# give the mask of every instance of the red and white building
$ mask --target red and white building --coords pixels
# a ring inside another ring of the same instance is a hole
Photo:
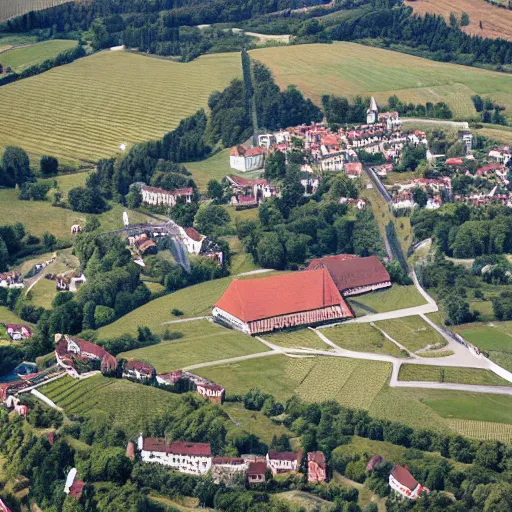
[[[140,189],[142,196],[142,202],[151,206],[167,206],[171,207],[177,204],[178,199],[182,199],[187,203],[191,203],[193,194],[193,188],[190,187],[182,189],[178,189],[171,191],[166,190],[161,188],[157,188],[144,185],[140,187]]]
[[[183,371],[179,370],[176,370],[168,373],[156,375],[156,380],[158,384],[163,385],[174,385],[181,379],[186,378]]]
[[[503,165],[507,165],[507,164],[512,157],[512,148],[509,146],[503,145],[488,152],[488,156],[494,160],[495,162]]]
[[[265,462],[250,462],[248,466],[248,472],[247,470],[248,480],[249,484],[258,484],[265,483],[266,479],[267,463]]]
[[[186,248],[189,254],[194,254],[198,255],[201,251],[203,245],[203,241],[206,239],[206,235],[201,235],[195,228],[191,227],[183,228],[180,226],[179,228],[181,240]]]
[[[264,179],[249,179],[232,175],[229,175],[224,178],[230,186],[232,190],[231,204],[241,207],[244,206],[257,206],[262,201],[276,195],[276,190]]]
[[[327,269],[320,268],[309,272],[298,272],[270,277],[245,280],[233,280],[218,302],[214,306],[212,313],[215,320],[230,327],[252,335],[295,326],[318,324],[353,317],[352,312],[338,290]]]
[[[212,468],[212,457],[210,444],[206,443],[194,443],[182,441],[169,441],[163,438],[143,438],[142,433],[137,440],[137,447],[144,462],[152,462],[167,466],[180,472],[200,475],[205,474]]]
[[[327,480],[327,467],[324,453],[320,451],[314,452],[308,452],[307,456],[308,460],[308,482],[312,483],[316,483],[323,482]]]
[[[153,366],[143,362],[134,360],[129,360],[124,364],[122,377],[134,379],[139,381],[143,381],[146,379],[153,379],[156,374],[156,370]]]
[[[19,341],[23,339],[29,339],[32,335],[30,328],[25,325],[17,324],[7,324],[6,329],[8,336],[14,341]]]
[[[266,149],[259,147],[245,148],[243,145],[239,145],[232,148],[230,154],[230,166],[231,168],[241,172],[246,172],[258,170],[263,168],[265,159]]]
[[[11,271],[4,273],[0,273],[0,287],[5,288],[24,288],[25,285],[23,277],[21,273],[17,271]]]
[[[392,208],[397,210],[404,209],[412,209],[418,206],[414,199],[412,192],[406,190],[403,191],[399,192],[393,196],[392,201]]]
[[[301,460],[302,456],[302,452],[269,452],[266,457],[267,465],[274,475],[277,474],[295,471],[299,470]]]
[[[344,297],[361,294],[389,287],[391,286],[390,276],[384,266],[380,261],[377,256],[361,257],[347,254],[331,256],[312,259],[307,269],[310,271],[318,271],[318,269],[324,269],[328,271],[332,278],[338,290]]]
[[[352,179],[356,179],[361,176],[363,169],[362,163],[358,162],[347,162],[346,164],[345,162],[343,169],[347,176]]]
[[[72,468],[69,472],[67,476],[66,483],[64,489],[64,493],[71,497],[75,498],[76,500],[80,500],[83,492],[84,482],[77,478],[77,472],[76,468]]]
[[[234,483],[235,479],[240,476],[246,477],[245,476],[247,472],[249,464],[242,458],[234,457],[213,457],[212,462],[212,475],[216,484],[224,483],[227,485]]]
[[[417,482],[408,469],[409,468],[398,465],[394,467],[389,476],[389,484],[392,490],[405,498],[412,499],[418,499],[423,492],[429,493],[430,491]]]

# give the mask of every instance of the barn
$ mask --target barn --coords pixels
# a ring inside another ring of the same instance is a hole
[[[282,275],[246,280],[233,280],[212,310],[213,318],[218,322],[251,335],[292,327],[319,324],[353,317],[353,313],[340,294],[329,272],[323,268],[307,272],[298,272]]]

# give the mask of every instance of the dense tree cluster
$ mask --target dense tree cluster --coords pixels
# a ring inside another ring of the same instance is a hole
[[[30,162],[27,154],[22,148],[11,146],[9,146],[4,150],[0,164],[0,187],[12,188],[21,186],[26,183],[35,180],[30,169]]]
[[[401,116],[418,117],[424,117],[442,119],[451,119],[453,116],[452,112],[445,102],[436,102],[438,103],[427,102],[425,105],[421,104],[414,105],[413,103],[403,103],[395,94],[388,99],[388,106],[390,110],[397,111]]]
[[[501,106],[488,97],[484,99],[478,95],[473,95],[472,98],[473,103],[477,112],[480,114],[482,122],[503,125],[508,125],[507,121],[505,117],[501,112],[506,108]]]

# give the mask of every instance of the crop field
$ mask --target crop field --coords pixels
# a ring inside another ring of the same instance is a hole
[[[99,375],[82,381],[74,380],[67,376],[40,388],[39,391],[51,399],[69,415],[85,415],[93,410],[107,413],[112,415],[114,424],[124,427],[131,433],[136,433],[148,418],[153,418],[175,404],[176,396],[163,390],[130,382],[126,380],[109,379]]]
[[[340,325],[332,328],[322,330],[322,334],[341,348],[354,351],[387,354],[397,357],[404,357],[400,349],[386,338],[382,333],[367,323],[355,324]]]
[[[512,353],[512,322],[493,322],[492,324],[475,326],[474,327],[469,325],[467,329],[456,330],[466,340],[484,350],[507,352]]]
[[[258,49],[251,51],[251,56],[269,66],[281,88],[294,84],[317,104],[321,105],[321,96],[325,94],[352,97],[356,95],[376,95],[384,99],[394,94],[400,97],[402,90],[409,99],[413,89],[418,89],[418,98],[424,98],[423,103],[439,97],[438,101],[446,101],[455,113],[465,113],[469,119],[476,113],[471,110],[471,94],[495,97],[508,108],[507,115],[512,115],[512,76],[502,73],[434,61],[391,51],[345,42],[337,42],[330,45],[311,45]],[[492,8],[482,0],[471,0],[481,3],[486,10]],[[512,12],[499,9],[500,14],[504,12],[512,16]],[[459,0],[464,4],[466,0]]]
[[[451,12],[455,13],[459,20],[462,13],[465,12],[469,15],[470,21],[470,25],[460,28],[465,32],[472,35],[477,35],[481,37],[506,39],[512,42],[512,12],[508,10],[494,6],[483,0],[415,0],[417,1],[406,0],[405,4],[413,8],[414,12],[421,15],[428,13],[441,15],[448,21]]]
[[[512,144],[512,131],[504,130],[489,128],[485,127],[477,131],[477,134],[481,135],[488,138],[495,140],[501,143]]]
[[[4,67],[11,67],[14,71],[19,72],[28,67],[48,59],[55,57],[62,52],[73,48],[77,45],[77,41],[73,40],[61,40],[57,39],[42,42],[20,48],[16,48],[0,54],[0,62]]]
[[[3,21],[13,17],[20,16],[30,11],[41,10],[70,1],[71,0],[2,0],[0,7],[0,21]]]
[[[111,52],[105,51],[76,61],[71,64],[55,68],[45,73],[0,88],[0,103],[10,105],[9,112],[4,114],[0,128],[0,147],[15,144],[35,155],[48,154],[73,160],[89,162],[115,155],[122,143],[128,144],[158,138],[175,128],[180,120],[207,106],[208,97],[214,90],[222,90],[232,79],[241,75],[240,57],[238,53],[207,55],[185,64],[123,52]]]
[[[201,375],[225,386],[227,393],[244,393],[256,386],[283,401],[295,394],[308,402],[317,402],[327,400],[337,400],[340,404],[350,407],[368,409],[377,395],[388,380],[391,372],[391,364],[335,357],[288,358],[284,356],[277,355],[269,357],[196,370]]]
[[[402,364],[400,368],[398,379],[405,381],[419,381],[442,382],[478,385],[503,386],[509,386],[512,384],[490,371],[482,369],[468,368],[446,367],[427,366],[411,364]]]
[[[414,352],[423,348],[429,345],[436,345],[440,347],[445,346],[447,343],[445,339],[419,316],[407,317],[376,322],[376,326],[385,332],[399,343],[405,346],[409,350]]]
[[[448,427],[452,430],[464,436],[476,439],[487,440],[497,440],[509,444],[512,442],[512,425],[497,423],[480,421],[460,420],[454,420],[447,420]]]
[[[141,360],[154,366],[159,374],[204,362],[213,361],[268,351],[267,347],[262,343],[251,337],[234,330],[230,330],[211,323],[206,320],[196,321],[169,325],[170,331],[177,331],[184,334],[183,338],[175,340],[162,340],[159,344],[122,353],[118,357]]]
[[[321,340],[319,336],[312,330],[307,328],[288,331],[282,331],[262,336],[263,339],[280,347],[289,348],[306,348],[324,350],[330,350],[331,348]]]
[[[349,303],[354,306],[361,306],[369,312],[377,312],[381,313],[406,308],[413,307],[425,304],[425,300],[413,285],[407,286],[402,286],[395,284],[390,288],[362,295],[348,298]]]

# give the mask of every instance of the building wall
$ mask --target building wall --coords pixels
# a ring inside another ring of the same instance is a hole
[[[373,285],[363,286],[346,290],[343,291],[343,296],[349,296],[362,294],[389,287],[393,284],[389,281],[385,282],[379,283]]]
[[[204,474],[208,472],[212,465],[212,457],[200,456],[193,456],[167,453],[163,452],[156,452],[141,450],[141,457],[144,462],[158,463],[172,468],[181,472],[193,474]]]

